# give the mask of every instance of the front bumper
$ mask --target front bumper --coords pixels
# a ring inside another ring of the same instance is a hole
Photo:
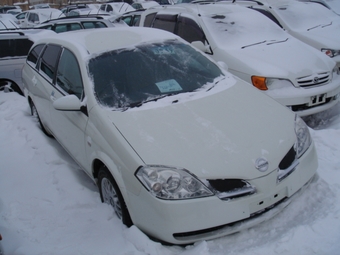
[[[280,103],[288,107],[300,116],[305,116],[313,114],[324,111],[332,107],[339,102],[340,92],[340,75],[335,76],[332,81],[333,82],[327,84],[316,87],[306,88],[297,88],[292,86],[288,88],[284,88],[275,90],[269,90],[265,92],[268,95],[273,98]]]
[[[289,204],[293,197],[307,186],[314,178],[317,168],[317,157],[314,145],[313,143],[306,152],[299,160],[300,164],[296,168],[288,177],[278,183],[276,170],[263,177],[247,181],[256,187],[257,191],[255,194],[226,201],[221,200],[215,196],[206,198],[174,201],[163,200],[155,198],[143,188],[138,196],[130,194],[129,209],[134,224],[147,234],[155,238],[169,243],[178,244],[184,244],[193,243],[202,240],[207,240],[227,235],[253,226],[269,219],[273,217]]]

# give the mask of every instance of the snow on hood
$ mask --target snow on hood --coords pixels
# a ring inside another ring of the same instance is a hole
[[[340,20],[340,17],[330,10],[326,8],[319,4],[313,3],[303,3],[294,1],[286,5],[277,5],[271,9],[283,20],[290,30],[301,31],[306,31],[312,30],[319,27],[326,27],[332,24],[339,24]]]
[[[327,72],[333,69],[335,64],[334,61],[322,53],[311,47],[291,37],[285,41],[270,43],[272,42],[267,42],[242,49],[234,50],[227,50],[229,56],[224,57],[229,59],[228,66],[231,71],[235,62],[242,62],[242,65],[247,65],[249,69],[253,70],[253,75],[257,75],[275,78],[283,78],[285,79],[289,77],[293,79],[292,82],[296,82],[294,78],[297,78],[310,75],[319,72]]]
[[[207,31],[209,31],[215,39],[219,47],[224,47],[230,49],[237,49],[264,41],[281,41],[285,40],[290,36],[272,22],[271,22],[263,15],[253,10],[238,6],[219,5],[217,10],[215,7],[214,12],[208,12],[204,13],[204,9],[210,10],[205,6],[201,6],[202,12],[202,20],[207,27]]]
[[[210,90],[206,96],[188,99],[183,101],[175,96],[165,98],[155,102],[147,103],[144,107],[131,109],[123,112],[119,111],[106,111],[108,117],[146,164],[156,164],[183,167],[202,178],[256,178],[264,174],[255,169],[254,163],[257,158],[264,157],[268,159],[271,171],[277,168],[278,164],[294,143],[296,139],[293,126],[294,114],[290,111],[262,93],[242,82],[238,81],[234,86],[227,86],[220,84]],[[227,88],[220,92],[219,86]],[[211,93],[216,89],[219,93]]]

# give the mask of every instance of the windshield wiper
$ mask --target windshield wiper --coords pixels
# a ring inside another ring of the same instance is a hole
[[[325,25],[321,24],[320,24],[316,26],[312,27],[306,30],[309,31],[316,28],[321,26],[322,28],[332,25],[332,22],[328,23],[330,24],[323,24]]]
[[[263,41],[256,43],[244,46],[241,47],[241,49],[245,49],[244,48],[256,45],[261,44],[267,42],[265,39],[264,41]]]
[[[265,45],[270,45],[272,44],[285,42],[289,39],[287,38],[284,40],[278,41],[274,40],[270,40],[270,41],[265,40],[260,42],[248,45],[241,47],[241,49],[245,49],[244,48],[253,46],[265,43],[268,43]]]
[[[223,78],[217,81],[210,87],[205,91],[207,92],[214,88],[217,84],[223,80],[227,79],[226,78],[225,75]]]
[[[282,43],[288,41],[289,38],[284,39],[286,40],[276,41],[275,41],[267,43],[267,45],[275,44],[278,43]]]
[[[142,101],[135,102],[128,105],[128,108],[132,108],[139,107],[146,103],[151,102],[155,102],[159,100],[160,99],[170,96],[177,94],[179,93],[171,93],[173,94],[160,95],[162,96],[155,97]]]

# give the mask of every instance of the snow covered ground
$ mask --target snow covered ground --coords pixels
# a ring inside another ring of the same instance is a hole
[[[311,128],[311,133],[317,148],[319,161],[319,179],[313,183],[283,211],[273,219],[250,229],[229,236],[184,247],[178,246],[164,246],[149,239],[135,227],[127,228],[120,222],[109,205],[101,203],[97,188],[90,179],[75,163],[55,140],[47,137],[42,133],[36,120],[30,116],[30,112],[26,99],[15,93],[0,92],[0,232],[4,238],[1,242],[5,255],[159,255],[237,255],[313,255],[340,255],[340,104],[324,113],[305,119]]]

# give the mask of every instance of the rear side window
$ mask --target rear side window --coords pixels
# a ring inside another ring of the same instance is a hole
[[[103,28],[107,27],[103,22],[97,21],[89,21],[87,22],[82,22],[83,25],[85,29],[99,28]]]
[[[47,46],[42,56],[40,66],[40,72],[52,83],[56,70],[57,61],[59,57],[61,49],[61,47],[56,45],[47,45]]]
[[[162,29],[172,33],[175,33],[177,15],[157,15],[153,23],[152,27]]]
[[[57,24],[55,27],[55,31],[56,33],[60,33],[69,31],[73,31],[82,29],[81,25],[77,23],[72,23],[70,24]]]
[[[24,39],[12,39],[0,40],[0,58],[15,57],[25,57],[27,56],[30,49],[33,44],[33,42],[26,38],[22,38]]]
[[[73,53],[66,49],[64,49],[60,58],[60,59],[57,72],[57,77],[56,82],[59,87],[69,94],[73,94],[77,96],[79,98],[81,98],[83,87],[81,75],[77,59],[76,58],[73,54]]]
[[[31,51],[28,56],[27,58],[27,62],[34,67],[36,66],[38,59],[42,50],[44,46],[44,44],[40,44],[40,45],[35,46]]]

